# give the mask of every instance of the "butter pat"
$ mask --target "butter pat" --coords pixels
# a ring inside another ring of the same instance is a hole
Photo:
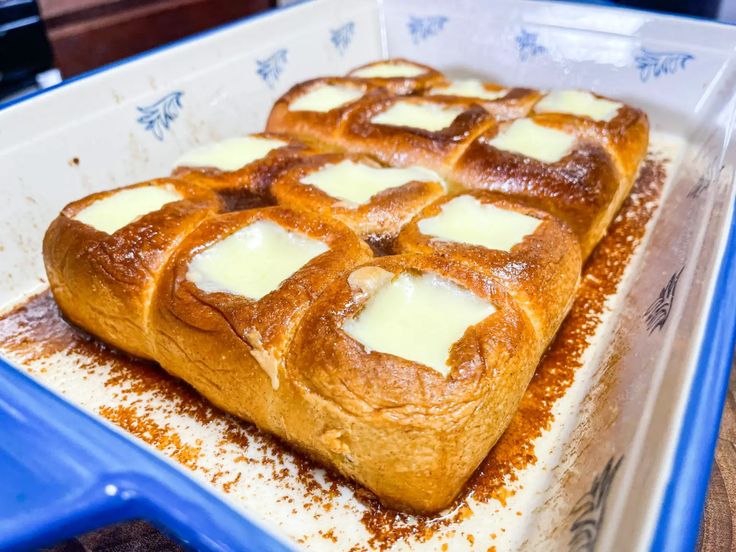
[[[363,90],[358,88],[349,87],[337,85],[324,84],[312,88],[304,94],[291,102],[288,107],[289,111],[301,111],[326,112],[355,101],[363,96]]]
[[[279,287],[283,281],[287,279],[312,259],[327,251],[328,247],[322,242],[297,233],[288,231],[272,221],[261,220],[244,227],[195,255],[190,262],[186,278],[207,293],[222,292],[241,296],[254,300],[258,300]]]
[[[198,148],[187,153],[176,162],[175,167],[209,167],[224,171],[234,171],[264,157],[271,151],[287,145],[284,141],[255,136],[245,136],[232,138]]]
[[[513,211],[502,209],[492,205],[482,203],[472,196],[461,195],[442,205],[439,215],[419,221],[418,228],[422,234],[436,238],[442,241],[470,244],[496,250],[509,251],[528,235],[533,233],[541,223],[539,219]]]
[[[183,196],[171,185],[164,185],[160,186],[147,186],[123,190],[96,201],[80,211],[73,218],[100,231],[111,234],[142,216],[159,209],[165,204],[181,200]]]
[[[567,133],[539,125],[527,118],[522,118],[514,121],[487,143],[498,149],[520,154],[524,156],[533,158],[546,163],[554,163],[566,156],[570,151],[575,141],[575,137]]]
[[[591,92],[576,90],[562,90],[551,92],[536,104],[534,110],[538,113],[564,113],[588,117],[596,121],[610,122],[616,115],[623,104],[618,102],[596,97]]]
[[[433,132],[448,128],[459,114],[463,113],[463,109],[456,107],[447,107],[439,104],[410,102],[403,100],[398,100],[389,109],[372,117],[371,122],[375,124],[380,124],[392,126],[403,126],[417,128]]]
[[[427,273],[417,276],[403,273],[396,278],[386,283],[371,296],[357,318],[344,320],[342,328],[345,332],[364,346],[366,350],[390,354],[428,366],[444,376],[448,375],[451,368],[447,363],[451,347],[462,338],[467,328],[480,322],[496,311],[493,305],[449,281],[431,273]]]
[[[505,96],[508,92],[508,89],[492,90],[486,89],[481,81],[476,79],[462,79],[460,80],[453,80],[449,86],[433,88],[430,92],[431,95],[441,95],[456,96],[470,98],[478,98],[486,100],[495,100]]]
[[[354,205],[364,204],[373,196],[387,189],[401,186],[411,181],[434,182],[443,183],[442,179],[434,172],[421,167],[393,168],[374,167],[348,160],[339,163],[327,165],[301,179],[301,183],[315,186],[332,197]]]
[[[350,73],[351,76],[362,78],[412,78],[423,74],[428,71],[424,68],[410,63],[400,62],[394,63],[376,63]]]

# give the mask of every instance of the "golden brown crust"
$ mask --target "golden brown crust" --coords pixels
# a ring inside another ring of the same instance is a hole
[[[337,154],[314,155],[286,173],[273,184],[273,195],[279,204],[322,216],[336,219],[348,226],[376,250],[389,251],[402,226],[424,207],[445,193],[444,183],[440,182],[411,181],[401,186],[384,190],[374,195],[366,203],[354,205],[333,197],[315,186],[300,181],[308,175],[326,166],[348,160],[374,167],[383,167],[380,163],[365,156]]]
[[[209,219],[188,236],[167,265],[154,298],[152,317],[155,333],[156,359],[166,370],[186,380],[216,404],[237,415],[255,422],[265,429],[283,434],[277,410],[272,405],[282,378],[282,360],[299,320],[309,306],[334,277],[371,257],[369,248],[345,226],[279,207],[271,207],[225,214]],[[313,259],[288,278],[275,290],[258,300],[223,292],[207,293],[187,279],[188,265],[194,255],[243,227],[260,220],[269,220],[291,231],[295,231],[321,241],[331,248]]]
[[[556,218],[543,211],[525,205],[500,194],[484,191],[471,191],[443,197],[427,207],[402,229],[396,244],[397,252],[404,253],[435,254],[453,261],[465,264],[499,282],[507,289],[523,309],[536,329],[541,349],[545,349],[553,337],[570,307],[581,272],[581,259],[580,248],[574,233]],[[483,246],[447,241],[423,234],[419,228],[420,221],[440,214],[444,205],[461,195],[468,195],[485,204],[531,216],[542,221],[535,231],[527,236],[509,251],[489,249]]]
[[[534,115],[535,120],[541,124],[562,130],[601,144],[609,153],[614,161],[623,179],[632,183],[637,172],[638,168],[648,149],[649,139],[649,124],[647,115],[643,111],[628,105],[623,105],[618,111],[615,117],[609,121],[597,121],[585,116],[548,112]],[[599,95],[593,94],[596,98],[609,99]]]
[[[149,310],[151,298],[163,264],[185,236],[204,220],[221,209],[221,203],[214,193],[188,182],[172,178],[164,178],[141,183],[110,191],[93,194],[66,206],[49,227],[44,238],[43,248],[44,260],[51,290],[62,311],[68,319],[121,350],[143,358],[153,358],[150,334]],[[170,183],[183,196],[182,200],[166,204],[161,209],[146,214],[110,235],[72,218],[80,211],[94,202],[122,190]]]
[[[340,142],[339,137],[341,128],[350,113],[367,98],[383,93],[375,87],[361,79],[342,77],[331,77],[314,79],[295,85],[275,102],[267,121],[266,130],[270,132],[290,134],[318,149],[325,151],[336,151],[340,149]],[[355,101],[325,112],[309,111],[291,111],[289,107],[291,103],[314,88],[325,85],[335,85],[364,91],[364,96]]]
[[[425,65],[403,58],[393,58],[374,62],[355,68],[347,76],[364,81],[374,86],[384,88],[394,94],[403,95],[419,92],[446,82],[444,75],[430,66]],[[408,63],[425,69],[425,73],[412,77],[376,78],[361,78],[354,75],[355,72],[374,65],[383,64],[397,64],[399,63]]]
[[[274,203],[270,191],[271,185],[277,177],[302,160],[303,156],[315,153],[305,144],[286,134],[270,133],[259,133],[252,136],[286,141],[286,145],[271,151],[264,157],[233,171],[224,171],[211,167],[192,167],[182,166],[174,168],[173,175],[211,189],[219,194],[228,210],[238,210]]]
[[[310,308],[294,337],[287,361],[284,394],[290,407],[284,410],[285,424],[290,434],[305,450],[367,486],[392,507],[430,513],[446,507],[461,489],[463,484],[505,429],[531,377],[538,359],[534,331],[524,312],[497,283],[464,265],[439,257],[415,255],[381,257],[365,265],[397,275],[403,272],[433,272],[495,304],[496,312],[467,330],[463,338],[452,346],[449,361],[452,368],[447,378],[427,366],[376,351],[369,352],[341,329],[343,321],[358,314],[368,297],[350,285],[350,273],[339,277]]]
[[[605,232],[610,221],[618,208],[614,201],[629,184],[622,180],[609,154],[599,143],[579,138],[568,155],[553,163],[547,163],[515,153],[497,149],[489,143],[507,123],[500,123],[498,127],[491,128],[471,144],[454,166],[451,178],[462,189],[484,189],[501,193],[552,214],[567,224],[575,233],[580,241],[583,258],[587,257]],[[547,127],[546,121],[533,116],[532,121]]]
[[[340,143],[347,151],[371,155],[391,166],[404,166],[418,165],[431,169],[443,176],[447,175],[454,162],[462,153],[467,145],[493,123],[494,119],[479,105],[470,101],[454,98],[444,100],[428,97],[377,96],[360,103],[349,114],[340,134]],[[398,101],[422,104],[431,104],[463,110],[448,127],[434,132],[412,127],[377,124],[371,122],[372,118],[385,111]]]
[[[530,112],[534,105],[542,96],[540,92],[532,89],[516,87],[508,89],[508,92],[503,96],[494,100],[444,94],[441,93],[442,89],[447,88],[451,83],[444,83],[429,90],[432,97],[444,100],[449,100],[459,98],[474,102],[483,107],[498,120],[512,119],[526,116]],[[483,83],[483,87],[489,91],[496,91],[505,90],[505,87],[492,83]]]

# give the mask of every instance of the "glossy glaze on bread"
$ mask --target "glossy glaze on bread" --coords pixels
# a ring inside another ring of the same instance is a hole
[[[222,210],[222,203],[215,194],[208,190],[177,179],[161,179],[134,185],[123,189],[165,185],[170,185],[180,192],[183,198],[144,215],[110,235],[74,218],[84,208],[95,202],[115,194],[118,190],[96,193],[69,204],[51,224],[44,237],[43,250],[45,265],[51,290],[60,308],[68,319],[103,340],[136,356],[149,359],[155,358],[151,340],[150,319],[150,305],[160,272],[171,254],[175,251],[180,243],[201,221]]]
[[[377,193],[364,202],[357,204],[330,195],[316,186],[303,181],[323,168],[349,162],[379,169],[386,167],[368,156],[332,153],[328,154],[314,155],[285,173],[274,182],[272,193],[278,203],[288,207],[336,219],[346,224],[360,237],[376,249],[382,251],[389,251],[401,228],[424,207],[445,193],[445,184],[439,176],[422,176],[423,180],[408,180],[400,186],[385,189]]]
[[[273,133],[258,133],[252,137],[283,141],[284,145],[270,151],[264,156],[234,170],[224,170],[209,166],[197,166],[177,165],[171,173],[175,176],[213,190],[222,198],[228,210],[238,210],[273,203],[270,191],[272,183],[282,174],[290,168],[299,163],[312,152],[305,144],[288,135]]]
[[[533,328],[524,311],[501,284],[464,265],[440,257],[421,255],[400,255],[380,258],[338,278],[309,310],[296,335],[287,360],[287,381],[292,407],[284,411],[288,425],[308,452],[373,489],[382,489],[379,496],[388,506],[433,512],[447,505],[508,424],[538,361],[538,343]],[[419,363],[364,348],[341,328],[345,320],[357,315],[372,293],[366,269],[374,269],[380,279],[385,271],[392,278],[404,273],[434,273],[491,302],[497,310],[482,322],[468,329],[450,351],[449,364],[453,367],[447,378]]]
[[[275,403],[283,377],[283,360],[301,317],[334,277],[370,258],[370,249],[343,225],[279,207],[271,207],[229,213],[209,218],[186,238],[163,272],[153,302],[151,316],[155,347],[155,359],[169,372],[187,381],[214,403],[230,412],[253,421],[262,428],[285,436],[280,420],[280,407]],[[324,243],[329,249],[303,266],[281,283],[278,289],[257,300],[233,293],[204,291],[186,277],[192,256],[249,224],[264,220]]]
[[[275,141],[259,155],[210,167],[202,154],[185,156],[172,177],[93,195],[68,205],[50,226],[44,240],[44,259],[52,292],[67,319],[128,353],[157,361],[224,410],[251,421],[368,488],[387,506],[407,511],[435,512],[448,506],[506,428],[544,350],[554,336],[573,299],[583,262],[598,242],[629,191],[648,144],[648,121],[643,111],[584,91],[544,92],[474,81],[457,84],[430,67],[404,60],[371,63],[345,77],[325,77],[296,85],[274,104],[264,133],[252,138]],[[127,204],[116,225],[103,218],[128,189],[149,208]],[[499,232],[498,240],[478,232]]]
[[[452,82],[447,82],[427,89],[426,94],[439,99],[455,99],[459,98],[479,104],[487,111],[499,120],[511,119],[526,116],[532,109],[535,103],[541,98],[542,94],[538,91],[526,88],[507,88],[491,83],[480,83],[482,89],[488,92],[498,93],[499,97],[491,99],[487,97],[470,95],[467,91],[460,91],[452,88]]]
[[[403,95],[418,92],[422,92],[436,85],[445,83],[446,79],[442,73],[428,66],[403,58],[392,58],[392,59],[373,62],[356,68],[347,75],[352,78],[357,78],[374,86],[386,89],[393,94]],[[420,73],[412,76],[401,76],[385,77],[375,76],[367,78],[362,78],[358,76],[363,70],[380,65],[387,65],[394,66],[403,64],[415,67],[421,71]]]
[[[399,252],[438,255],[449,260],[465,264],[495,280],[501,282],[525,312],[535,328],[542,348],[546,348],[569,310],[580,275],[581,257],[579,244],[568,227],[549,213],[512,200],[507,196],[484,191],[475,191],[445,196],[427,207],[403,228],[398,238],[396,248]],[[420,228],[422,221],[441,213],[443,206],[454,199],[468,195],[483,204],[519,213],[538,219],[541,224],[531,233],[526,235],[508,251],[501,249],[492,249],[474,244],[452,241],[423,233]]]

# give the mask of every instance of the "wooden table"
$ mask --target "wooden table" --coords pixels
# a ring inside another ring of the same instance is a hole
[[[700,552],[724,551],[736,550],[736,529],[734,525],[734,515],[736,515],[736,362],[734,362],[730,378],[730,384],[726,400],[709,488],[701,531],[699,547]]]

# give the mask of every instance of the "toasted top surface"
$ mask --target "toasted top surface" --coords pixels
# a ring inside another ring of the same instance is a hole
[[[73,218],[103,232],[111,234],[142,216],[157,210],[168,203],[181,200],[183,197],[172,184],[160,184],[162,185],[131,188],[116,191],[91,203],[75,214]]]

